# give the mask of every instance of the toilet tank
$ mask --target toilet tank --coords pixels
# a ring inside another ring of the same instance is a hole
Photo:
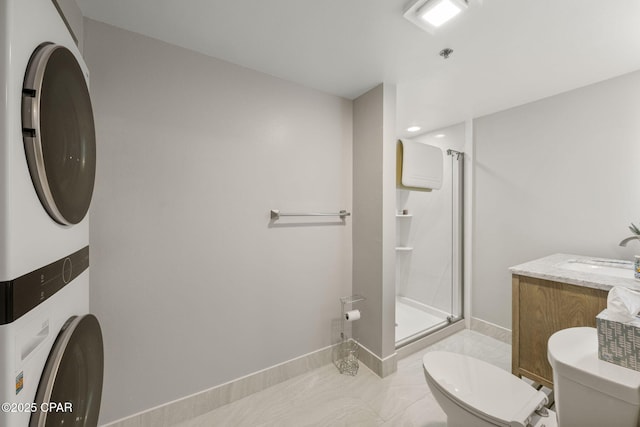
[[[597,333],[595,328],[580,327],[561,330],[552,335],[548,342],[548,359],[553,369],[554,390],[558,423],[560,427],[580,426],[585,427],[600,427],[605,426],[634,427],[640,425],[640,372],[612,364],[598,359],[598,348]]]

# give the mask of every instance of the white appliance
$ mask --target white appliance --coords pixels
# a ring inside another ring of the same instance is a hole
[[[89,313],[89,234],[87,214],[93,190],[96,155],[94,122],[88,90],[88,71],[70,33],[52,0],[2,0],[0,4],[0,81],[2,85],[0,100],[0,405],[0,427],[62,426],[96,427],[102,388],[103,362],[102,334],[96,318]]]
[[[88,265],[88,250],[83,250],[50,266],[52,273],[48,282],[62,284],[65,280],[63,267],[66,259],[71,261],[80,274],[71,280],[52,296],[14,321],[0,326],[0,420],[0,425],[4,427],[31,427],[56,426],[95,427],[98,419],[102,387],[103,363],[102,335],[97,320],[88,313],[89,283],[89,269],[81,270]],[[38,284],[39,276],[32,277]],[[20,298],[14,296],[14,301],[18,302]],[[26,277],[18,286],[25,284]]]
[[[0,4],[0,82],[4,82],[0,102],[0,282],[14,279],[68,255],[88,245],[88,219],[85,215],[91,199],[95,170],[95,135],[92,111],[87,89],[88,70],[65,24],[51,0],[3,0]]]

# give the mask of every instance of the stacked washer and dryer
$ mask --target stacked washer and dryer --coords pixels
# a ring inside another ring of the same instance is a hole
[[[103,373],[102,335],[96,318],[89,313],[89,227],[87,213],[93,192],[96,156],[94,121],[88,90],[88,70],[66,24],[52,0],[3,0],[0,4],[0,80],[2,84],[0,99],[0,405],[0,427],[61,426],[96,426],[100,407]]]

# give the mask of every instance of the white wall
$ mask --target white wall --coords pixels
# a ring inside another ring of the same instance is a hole
[[[332,344],[332,320],[340,316],[339,296],[351,294],[351,217],[343,225],[337,218],[314,220],[312,225],[270,226],[269,209],[288,211],[326,211],[351,210],[352,138],[352,102],[322,93],[94,21],[85,20],[85,54],[90,71],[98,141],[97,179],[91,214],[91,305],[103,325],[106,361],[101,423],[107,422],[228,381]]]
[[[629,234],[627,227],[630,222],[640,223],[640,71],[474,120],[475,160],[475,205],[473,278],[472,291],[472,316],[511,329],[511,281],[507,267],[555,253],[570,253],[596,257],[629,258],[640,252],[637,242],[625,249],[618,246],[619,241]]]
[[[395,86],[381,84],[354,100],[353,129],[353,197],[354,215],[353,238],[353,292],[368,298],[360,306],[362,313],[361,319],[353,325],[353,334],[356,339],[379,358],[383,359],[395,353],[395,201],[394,197],[395,171]]]
[[[446,154],[447,148],[464,152],[465,138],[465,124],[459,124],[411,138],[411,140],[439,147],[443,153],[443,184],[441,189],[424,192],[397,189],[397,210],[407,209],[413,217],[397,219],[397,241],[413,248],[412,252],[398,252],[396,262],[397,266],[396,287],[397,294],[417,301],[448,313],[452,313],[452,222],[452,157]],[[436,135],[446,135],[437,138]]]

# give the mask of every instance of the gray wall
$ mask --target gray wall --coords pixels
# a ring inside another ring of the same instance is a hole
[[[640,246],[634,241],[627,249],[618,247],[618,242],[629,234],[627,227],[630,222],[640,223],[640,71],[475,120],[475,219],[474,226],[472,304],[472,316],[511,329],[511,283],[507,267],[555,253],[569,253],[596,257],[629,258],[640,252]]]
[[[106,364],[102,417],[103,423],[179,398],[331,345],[333,320],[340,316],[339,296],[351,294],[351,217],[343,224],[332,218],[329,224],[270,227],[269,209],[296,211],[336,211],[351,208],[352,142],[352,102],[90,20],[85,20],[85,56],[91,71],[91,84],[98,138],[98,163],[95,193],[91,210],[92,306],[104,329]]]
[[[354,338],[382,360],[395,353],[395,148],[395,86],[379,85],[354,100],[353,111],[353,200],[354,213],[353,240],[353,292],[364,296],[367,300],[359,305],[362,310],[362,317],[353,327]]]

